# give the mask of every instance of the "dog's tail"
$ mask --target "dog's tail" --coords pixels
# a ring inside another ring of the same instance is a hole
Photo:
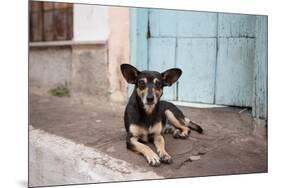
[[[201,126],[194,122],[186,118],[185,119],[185,120],[187,124],[188,127],[192,130],[196,131],[201,134],[203,133],[203,130]]]

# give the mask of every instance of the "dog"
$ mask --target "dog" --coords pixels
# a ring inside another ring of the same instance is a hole
[[[172,157],[167,152],[165,148],[165,142],[163,134],[166,133],[172,133],[175,138],[187,138],[190,132],[190,129],[202,133],[203,129],[197,124],[186,118],[179,108],[170,102],[159,100],[163,94],[163,87],[170,86],[178,80],[182,73],[181,69],[177,68],[173,68],[160,73],[156,71],[141,71],[129,64],[121,64],[120,68],[123,76],[129,84],[134,84],[134,89],[130,97],[124,113],[124,121],[126,132],[127,132],[126,141],[127,148],[143,155],[151,166],[157,167],[162,163],[170,164],[172,161]],[[148,146],[144,144],[149,141],[153,141],[157,151],[157,154]]]

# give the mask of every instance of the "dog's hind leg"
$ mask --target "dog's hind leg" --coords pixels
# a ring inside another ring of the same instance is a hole
[[[176,138],[180,138],[180,136],[181,130],[177,128],[173,125],[169,123],[167,123],[164,130],[164,134],[171,134]]]
[[[169,123],[171,122],[167,122],[164,129],[164,134],[173,134],[176,128],[171,124]]]
[[[183,122],[177,119],[173,113],[172,111],[168,110],[166,110],[165,113],[166,116],[169,121],[176,127],[174,131],[173,132],[173,136],[176,138],[187,138],[190,132],[190,130],[185,124],[185,122]]]
[[[185,117],[184,119],[185,123],[185,125],[189,127],[191,129],[198,132],[199,133],[203,133],[203,128],[202,130],[201,126],[196,123]]]

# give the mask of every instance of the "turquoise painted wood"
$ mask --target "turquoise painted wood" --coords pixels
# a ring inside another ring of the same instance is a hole
[[[219,13],[218,16],[218,36],[221,37],[255,37],[255,28],[256,16],[252,15],[234,14],[223,13]]]
[[[181,101],[195,102],[214,103],[215,87],[215,82],[216,58],[216,38],[185,38],[183,39],[178,39],[177,54],[177,65],[183,70],[183,74],[179,81],[178,94],[178,99]]]
[[[149,70],[156,70],[160,72],[163,72],[168,69],[175,67],[175,59],[176,39],[174,38],[150,38],[149,41],[149,61],[148,59],[149,65]],[[163,99],[168,100],[176,100],[176,84],[175,84],[170,87],[166,87],[165,90],[165,94],[163,95]]]
[[[217,35],[217,13],[198,12],[194,11],[177,11],[177,21],[176,19],[177,27],[177,37],[203,37],[201,38],[210,37],[216,37]]]
[[[131,62],[140,69],[145,69],[163,71],[168,68],[179,67],[183,69],[183,74],[177,84],[165,91],[164,95],[165,99],[216,104],[221,104],[239,106],[248,106],[253,107],[253,115],[256,117],[267,117],[267,26],[267,19],[263,16],[259,16],[236,14],[202,12],[149,9],[131,9],[131,30],[133,33],[131,36]]]
[[[268,29],[267,31],[268,18],[265,16],[257,16],[256,21],[256,32],[255,55],[254,76],[254,80],[255,80],[253,88],[253,109],[252,107],[253,116],[259,118],[267,118],[268,116],[268,82],[268,63],[267,65],[268,57]]]
[[[149,22],[151,34],[151,37],[177,37],[175,38],[182,37],[216,37],[217,33],[217,13],[204,13],[200,12],[182,11],[168,10],[164,10],[150,9],[149,12]]]
[[[253,73],[254,67],[255,45],[255,28],[256,16],[251,15],[233,14],[228,14],[220,13],[218,16],[218,52],[216,79],[215,104],[220,104],[240,106],[252,106],[252,90],[254,81]]]
[[[148,9],[140,8],[131,8],[130,13],[130,20],[131,18],[130,25],[130,37],[131,51],[130,60],[132,64],[140,70],[147,70],[148,68],[148,43],[147,39],[148,17]],[[130,84],[129,84],[128,88],[128,92],[129,96],[130,96],[134,88],[134,86]]]
[[[175,37],[177,32],[176,33],[177,27],[177,11],[173,10],[164,10],[154,9],[150,9],[149,12],[149,21],[150,31],[151,37]]]
[[[242,106],[252,106],[252,95],[253,77],[254,55],[255,43],[255,39],[247,38],[219,38],[219,46],[216,75],[216,83],[215,100],[215,104],[220,104]]]
[[[148,48],[149,54],[149,69],[154,70],[163,71],[170,68],[184,66],[182,67],[189,66],[196,67],[194,63],[198,60],[197,65],[202,65],[205,69],[201,71],[202,74],[195,72],[195,74],[191,71],[185,71],[178,83],[173,85],[171,88],[166,88],[163,99],[189,101],[198,102],[213,103],[214,95],[214,73],[216,59],[216,41],[215,39],[217,31],[217,13],[207,13],[165,10],[150,9],[149,12],[149,21],[150,35]],[[196,43],[197,39],[193,41],[198,45],[193,45],[193,53],[188,53],[184,44],[185,40],[191,37],[204,37]],[[213,75],[209,74],[204,77],[209,77],[210,81],[203,81],[200,75],[203,75],[212,71]],[[189,89],[194,89],[196,81],[199,81],[198,86],[198,92],[189,92]],[[205,53],[200,53],[201,48],[205,49],[206,52],[211,49],[211,53]],[[190,64],[185,64],[188,57],[195,57],[190,60]],[[209,70],[204,70],[211,64],[212,68]],[[192,86],[188,84],[192,82]],[[213,84],[209,86],[210,82]],[[205,93],[201,91],[208,91]],[[198,66],[197,71],[200,69]],[[198,42],[204,42],[201,44]]]

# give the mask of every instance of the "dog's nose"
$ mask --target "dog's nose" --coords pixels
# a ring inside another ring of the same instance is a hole
[[[152,95],[148,95],[147,97],[147,101],[148,103],[152,103],[154,100],[154,96]]]

